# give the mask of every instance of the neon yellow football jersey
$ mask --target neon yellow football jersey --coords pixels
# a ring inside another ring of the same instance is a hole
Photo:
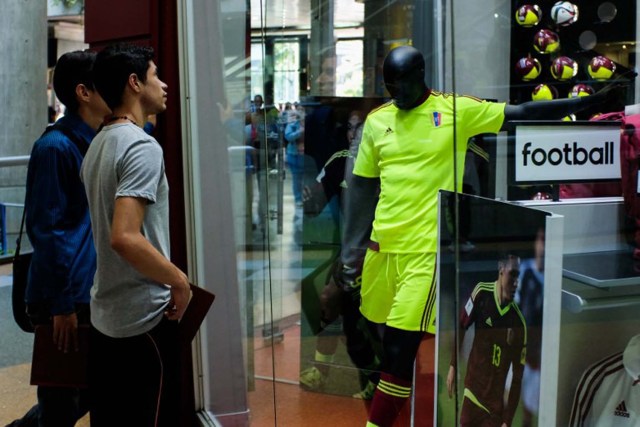
[[[458,190],[462,189],[462,179],[467,142],[470,137],[483,133],[497,133],[503,124],[505,104],[488,102],[472,97],[432,91],[421,105],[410,110],[400,110],[392,103],[387,103],[374,110],[368,115],[364,125],[362,139],[353,174],[369,178],[380,178],[381,191],[376,210],[371,239],[379,243],[381,252],[405,253],[437,251],[437,197],[440,189],[454,191],[454,159],[457,160]],[[454,154],[454,111],[456,115],[455,129],[457,142]]]

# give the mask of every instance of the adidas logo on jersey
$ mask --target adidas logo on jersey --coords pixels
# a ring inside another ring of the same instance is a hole
[[[619,417],[629,418],[630,416],[629,412],[627,410],[625,401],[623,400],[616,408],[614,414],[614,416]]]
[[[393,130],[389,127],[388,127],[384,134],[384,136],[388,136],[389,134],[393,133]]]
[[[487,318],[485,322],[488,326],[492,327],[493,326],[492,324],[492,320],[491,318]]]

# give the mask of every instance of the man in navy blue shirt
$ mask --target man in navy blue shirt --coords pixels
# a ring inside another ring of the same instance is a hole
[[[92,73],[96,53],[88,51],[74,51],[60,57],[55,68],[53,86],[57,97],[66,108],[66,114],[34,143],[28,167],[26,194],[26,230],[33,249],[33,254],[25,297],[29,316],[33,324],[49,323],[53,325],[53,339],[60,351],[73,351],[77,349],[77,329],[79,323],[89,323],[89,293],[96,267],[96,254],[94,248],[88,206],[84,188],[79,176],[80,167],[86,151],[106,115],[110,114],[108,107],[94,87]],[[10,426],[73,426],[88,410],[87,392],[78,389],[38,386],[38,402],[22,419],[14,421]]]

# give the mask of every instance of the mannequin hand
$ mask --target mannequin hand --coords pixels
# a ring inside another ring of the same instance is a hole
[[[336,284],[340,287],[345,290],[355,289],[360,287],[361,283],[361,272],[358,268],[352,267],[346,265],[342,265],[342,267],[337,269],[334,274],[334,279]]]
[[[619,98],[618,90],[629,87],[629,81],[623,80],[618,79],[613,81],[605,86],[593,95],[591,96],[593,97],[590,101],[594,101],[599,104],[608,102]]]

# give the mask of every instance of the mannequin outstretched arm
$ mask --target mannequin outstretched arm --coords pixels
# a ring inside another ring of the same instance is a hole
[[[615,82],[608,85],[593,95],[581,97],[544,101],[532,101],[517,105],[507,105],[505,108],[505,120],[503,129],[509,121],[518,120],[553,120],[560,119],[570,114],[575,113],[596,105],[604,103],[614,95],[614,90],[624,86],[621,82]]]

